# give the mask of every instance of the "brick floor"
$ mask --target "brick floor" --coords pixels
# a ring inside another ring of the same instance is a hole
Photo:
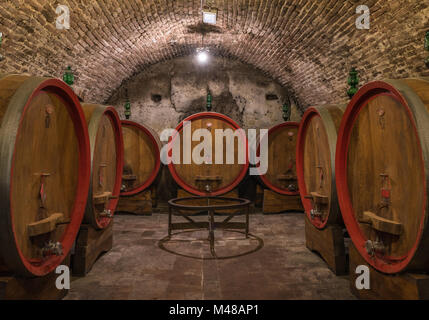
[[[225,231],[217,231],[216,251],[219,256],[233,256],[227,259],[209,260],[200,257],[211,257],[207,240],[207,231],[198,231],[174,236],[174,241],[166,243],[165,247],[177,253],[173,254],[160,248],[159,241],[167,235],[167,215],[158,213],[151,216],[120,215],[115,217],[113,249],[98,260],[89,274],[84,278],[73,279],[70,292],[66,299],[305,299],[353,299],[347,277],[336,277],[326,266],[322,259],[305,247],[304,223],[304,214],[292,214],[270,215],[255,214],[250,217],[251,233],[263,240],[263,247],[258,251],[239,257],[233,257],[258,248],[258,241],[245,239],[244,235]],[[183,256],[178,254],[193,256],[193,258]]]

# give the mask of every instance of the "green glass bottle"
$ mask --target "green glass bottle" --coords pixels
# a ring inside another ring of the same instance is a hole
[[[207,103],[206,108],[209,113],[212,109],[212,96],[210,92],[210,90],[208,90],[207,97]]]
[[[71,69],[71,66],[68,66],[63,76],[63,81],[70,86],[74,84],[74,77],[73,73]]]
[[[129,100],[127,100],[124,107],[125,109],[124,113],[127,120],[130,119],[131,113],[131,104]]]
[[[283,114],[283,118],[285,122],[290,121],[291,113],[290,103],[288,102],[287,102],[283,104],[282,108]]]
[[[348,81],[348,85],[350,85],[350,87],[347,93],[350,99],[357,93],[358,89],[359,79],[357,70],[353,67],[350,72],[349,75]]]

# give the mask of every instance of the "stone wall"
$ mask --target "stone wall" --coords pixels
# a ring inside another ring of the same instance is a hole
[[[252,128],[268,128],[283,121],[282,114],[282,104],[289,99],[287,90],[275,81],[264,75],[256,69],[240,62],[227,59],[212,57],[206,65],[200,65],[193,55],[174,59],[154,65],[143,72],[134,76],[125,82],[108,100],[108,104],[115,106],[123,119],[127,93],[132,106],[132,114],[130,120],[149,125],[158,133],[167,128],[175,128],[183,119],[192,114],[206,110],[207,89],[213,95],[213,111],[225,114],[234,120],[245,129]],[[300,121],[301,113],[292,102],[291,121]]]

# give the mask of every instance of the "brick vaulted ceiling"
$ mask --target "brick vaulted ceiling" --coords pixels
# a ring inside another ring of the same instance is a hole
[[[0,30],[5,36],[0,52],[6,59],[0,63],[0,72],[22,72],[60,77],[68,64],[77,72],[76,90],[86,101],[105,102],[124,80],[152,65],[179,56],[193,54],[201,44],[204,33],[204,46],[209,48],[213,54],[240,60],[258,68],[287,87],[304,107],[314,104],[341,102],[345,100],[347,72],[353,65],[359,69],[362,82],[382,78],[396,78],[418,76],[429,76],[429,72],[423,62],[428,53],[423,50],[424,33],[429,27],[429,0],[337,0],[291,0],[287,1],[267,0],[221,0],[213,1],[218,9],[218,22],[214,27],[201,24],[201,0],[69,0],[53,1],[31,0],[0,0]],[[69,6],[71,14],[71,29],[58,31],[55,26],[56,15],[55,10],[58,4]],[[355,11],[358,4],[366,4],[371,9],[371,25],[369,30],[358,30],[354,23],[358,16]]]

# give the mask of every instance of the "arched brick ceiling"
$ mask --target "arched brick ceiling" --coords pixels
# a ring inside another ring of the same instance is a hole
[[[355,8],[360,2],[349,0],[319,0],[315,1],[293,0],[286,1],[270,0],[214,0],[219,11],[217,27],[201,27],[201,0],[146,0],[69,0],[53,1],[31,0],[0,0],[0,32],[4,33],[5,39],[0,52],[7,59],[0,63],[0,72],[25,72],[41,75],[61,76],[65,67],[70,64],[76,71],[77,78],[75,89],[84,99],[99,102],[106,101],[122,81],[143,70],[149,65],[179,56],[193,54],[202,41],[201,30],[204,34],[204,46],[209,47],[213,54],[229,57],[251,64],[277,80],[293,92],[304,107],[313,104],[341,102],[345,100],[347,73],[352,65],[359,69],[362,82],[385,77],[394,78],[429,75],[423,61],[428,53],[423,50],[424,33],[429,27],[429,2],[410,0],[362,0],[371,10],[371,30],[357,30],[355,26]],[[55,30],[56,10],[58,4],[68,5],[71,11],[71,30]]]

